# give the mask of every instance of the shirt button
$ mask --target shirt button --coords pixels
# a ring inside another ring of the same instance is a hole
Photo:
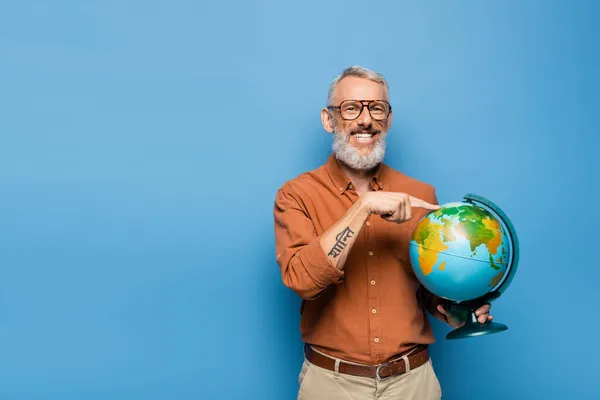
[[[377,338],[374,338],[374,342],[377,343],[379,342],[379,338],[375,337]]]
[[[369,251],[369,255],[372,256],[373,256],[374,252],[373,254],[373,251]]]
[[[375,283],[375,280],[371,280],[370,284],[371,282],[371,285],[375,285],[376,281]]]
[[[370,226],[370,221],[367,221],[366,224],[368,226]]]
[[[372,309],[372,313],[375,314],[376,313],[376,309]]]

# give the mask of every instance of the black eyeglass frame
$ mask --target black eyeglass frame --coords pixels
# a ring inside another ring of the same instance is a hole
[[[386,120],[389,116],[392,110],[392,106],[388,101],[384,100],[359,100],[349,99],[341,102],[339,106],[335,106],[331,105],[327,106],[327,109],[335,109],[340,110],[340,114],[344,120],[354,120],[358,118],[362,113],[366,106],[372,119],[380,121]],[[341,106],[347,102],[360,102],[362,106],[359,112],[355,118],[347,118],[343,116],[341,110]],[[388,108],[388,112],[384,118],[376,118],[371,114],[371,110],[370,105],[376,102],[382,102],[387,104]]]

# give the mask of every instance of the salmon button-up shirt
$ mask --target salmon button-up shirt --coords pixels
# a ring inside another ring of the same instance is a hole
[[[433,296],[425,290],[415,276],[409,261],[409,241],[417,222],[429,211],[421,208],[412,208],[412,219],[402,224],[386,221],[378,215],[370,215],[361,229],[342,269],[333,265],[319,243],[320,235],[336,223],[359,198],[350,181],[341,169],[335,157],[331,155],[325,164],[284,183],[276,194],[274,209],[276,255],[283,283],[302,297],[300,329],[303,341],[326,354],[349,361],[372,365],[384,362],[418,344],[429,344],[435,342],[425,310],[429,309]],[[434,188],[429,184],[414,179],[382,163],[373,174],[370,182],[372,190],[403,192],[438,205]]]

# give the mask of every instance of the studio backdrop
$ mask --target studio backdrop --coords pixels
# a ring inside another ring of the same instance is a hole
[[[446,400],[600,399],[596,319],[600,276],[597,253],[600,109],[598,1],[392,1],[378,2],[305,0],[301,2],[87,1],[24,1],[1,3],[0,8],[0,399],[294,399],[302,360],[299,298],[283,285],[276,261],[272,214],[275,192],[285,182],[326,162],[332,139],[321,127],[320,116],[330,82],[347,66],[360,65],[379,71],[388,79],[394,115],[384,162],[406,174],[434,185],[441,203],[461,200],[467,192],[483,196],[498,204],[515,225],[521,245],[519,269],[510,288],[492,305],[492,315],[510,329],[494,335],[454,341],[444,339],[450,328],[432,318],[437,341],[431,352]]]

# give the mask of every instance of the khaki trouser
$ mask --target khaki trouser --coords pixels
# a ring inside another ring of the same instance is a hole
[[[440,384],[434,371],[431,359],[421,366],[411,370],[407,373],[391,377],[380,381],[375,378],[362,377],[338,373],[316,366],[305,359],[298,378],[300,386],[298,394],[298,400],[344,400],[348,399],[357,400],[377,400],[381,399],[398,400],[440,400],[442,395]]]

